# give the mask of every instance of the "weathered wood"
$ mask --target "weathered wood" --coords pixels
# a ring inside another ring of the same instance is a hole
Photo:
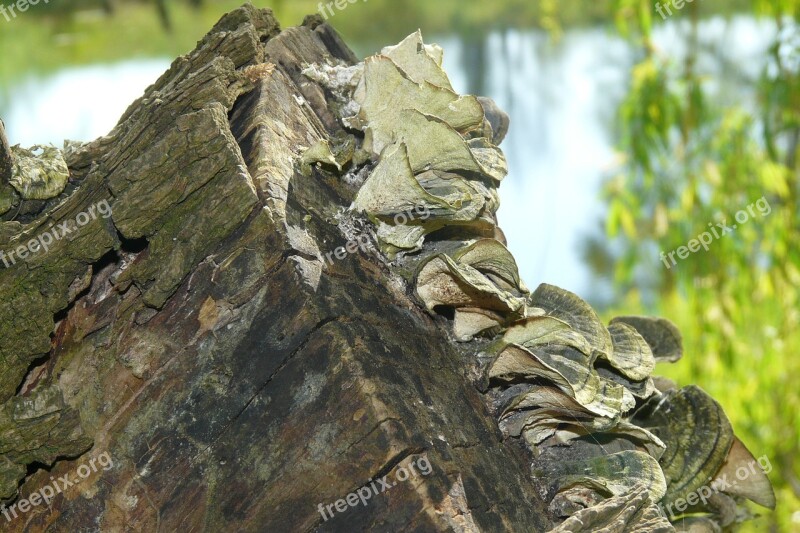
[[[547,283],[529,291],[497,226],[498,186],[508,169],[499,144],[508,130],[508,117],[489,99],[457,95],[441,66],[443,52],[416,33],[361,63],[319,16],[307,17],[302,26],[281,31],[271,12],[247,5],[223,17],[192,53],[180,58],[128,109],[112,133],[91,143],[66,143],[64,151],[14,149],[16,160],[4,203],[16,207],[0,224],[0,524],[8,531],[543,531],[556,524],[559,531],[670,532],[683,518],[663,511],[744,465],[752,469],[751,479],[692,508],[694,527],[728,526],[736,517],[739,497],[773,508],[775,495],[716,402],[698,387],[679,388],[651,376],[657,360],[677,360],[683,353],[677,328],[662,318],[622,317],[607,326],[581,297]],[[60,485],[65,475],[78,484]]]
[[[11,251],[96,207],[106,205],[113,214],[95,217],[43,250],[0,267],[0,407],[0,501],[11,506],[65,474],[75,478],[79,467],[107,453],[114,465],[57,494],[50,504],[0,517],[3,531],[90,530],[185,531],[350,531],[373,530],[462,531],[543,531],[550,525],[522,448],[504,443],[491,414],[472,381],[473,355],[460,352],[448,338],[447,328],[412,301],[404,281],[388,271],[377,257],[359,253],[329,263],[323,256],[346,242],[335,216],[353,200],[355,190],[316,171],[304,176],[299,163],[302,152],[317,140],[344,134],[330,109],[326,89],[300,74],[305,63],[325,60],[346,64],[355,58],[330,27],[311,17],[300,27],[280,31],[271,12],[246,6],[225,16],[191,54],[180,58],[126,113],[110,135],[66,150],[71,184],[54,200],[36,204],[24,220],[0,224],[0,250]],[[430,474],[418,475],[331,518],[318,511],[374,480],[393,476],[423,458],[430,462]],[[48,398],[27,411],[38,420],[32,426],[14,405],[40,397]]]
[[[0,183],[7,183],[11,176],[12,168],[12,156],[5,130],[4,123],[0,119]]]
[[[9,182],[12,176],[13,166],[13,157],[2,120],[0,118],[0,220],[3,220],[3,216],[11,209],[15,201],[15,193]]]

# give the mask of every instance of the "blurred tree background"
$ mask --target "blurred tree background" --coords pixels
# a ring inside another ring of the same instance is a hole
[[[723,404],[738,434],[756,457],[767,455],[773,467],[770,477],[776,488],[778,509],[748,524],[744,531],[800,531],[800,387],[793,382],[794,371],[800,371],[800,205],[800,160],[800,0],[695,0],[663,20],[652,0],[361,0],[329,18],[359,55],[369,54],[421,27],[427,35],[457,35],[469,66],[464,83],[470,92],[486,94],[492,73],[487,43],[496,32],[535,31],[556,43],[573,28],[598,28],[625,43],[634,57],[608,128],[618,155],[616,167],[606,173],[600,199],[606,211],[595,232],[584,235],[583,262],[591,267],[592,285],[611,287],[603,297],[587,294],[607,318],[621,314],[657,314],[674,320],[684,334],[685,359],[657,370],[682,385],[697,383]],[[222,13],[240,5],[240,0],[54,0],[38,4],[9,22],[0,17],[0,96],[13,90],[15,81],[32,73],[42,75],[72,66],[113,63],[128,58],[174,57],[191,49]],[[741,66],[718,50],[710,50],[702,34],[711,18],[727,20],[747,16],[766,29],[768,53],[755,79],[740,75],[736,86],[755,97],[740,101],[718,76],[721,71],[738,77]],[[661,258],[724,221],[732,227],[736,213],[761,200],[770,210],[750,210],[749,221],[674,264]],[[255,0],[256,6],[273,8],[284,26],[296,24],[319,7],[315,0]],[[658,45],[653,35],[660,30],[674,32],[670,46]],[[526,224],[524,220],[502,219],[503,227]],[[529,198],[533,210],[549,199]],[[548,280],[527,278],[529,287]],[[562,217],[569,213],[569,205],[561,205]]]
[[[747,530],[799,531],[800,389],[793,378],[800,369],[800,207],[800,167],[797,156],[800,133],[800,3],[796,0],[755,1],[749,7],[755,15],[774,21],[775,34],[762,75],[754,81],[757,98],[754,109],[721,101],[706,72],[698,63],[697,28],[702,16],[697,2],[686,5],[684,14],[691,43],[682,61],[652,45],[654,14],[651,3],[638,0],[615,0],[617,30],[637,45],[640,57],[631,72],[630,89],[619,110],[618,134],[625,162],[619,173],[607,182],[604,193],[609,209],[604,238],[594,239],[589,249],[608,257],[596,262],[598,273],[613,277],[619,303],[615,306],[620,313],[636,308],[675,320],[684,336],[686,358],[676,365],[661,365],[658,371],[682,384],[697,383],[723,404],[741,438],[756,456],[769,456],[779,507],[774,516],[747,526]],[[661,253],[676,250],[703,232],[724,221],[733,230],[681,261],[662,260]],[[735,218],[735,214],[762,198],[763,212],[753,207],[754,216]]]

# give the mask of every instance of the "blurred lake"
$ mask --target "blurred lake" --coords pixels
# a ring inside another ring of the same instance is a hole
[[[602,182],[609,177],[620,160],[615,150],[615,112],[627,91],[630,69],[636,58],[630,45],[601,27],[566,29],[557,41],[544,32],[510,30],[479,36],[449,34],[425,35],[426,41],[439,43],[445,49],[445,66],[458,92],[489,95],[512,116],[512,128],[503,145],[511,172],[500,188],[502,202],[500,221],[527,285],[534,289],[541,281],[559,285],[600,304],[610,295],[610,281],[594,279],[585,259],[582,245],[586,237],[602,231],[604,207],[599,194]],[[48,143],[60,146],[64,138],[87,141],[109,132],[128,105],[170,65],[169,57],[67,69],[45,76],[13,80],[0,90],[0,115],[4,117],[11,143],[26,145]],[[769,21],[743,17],[714,17],[701,23],[697,37],[702,51],[696,67],[720,82],[711,87],[720,102],[750,103],[754,97],[752,87],[764,67],[774,27]],[[678,22],[661,25],[655,30],[654,41],[659,52],[675,59],[675,67],[680,69],[689,37],[689,25]],[[350,43],[361,57],[378,50],[363,43]]]

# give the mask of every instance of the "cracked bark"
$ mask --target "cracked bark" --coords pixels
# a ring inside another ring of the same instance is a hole
[[[3,122],[0,119],[0,184],[6,184],[11,177],[12,165],[12,157]]]
[[[0,118],[0,220],[3,220],[2,215],[12,208],[14,201],[14,192],[9,182],[12,176],[13,161],[13,157],[2,120]]]
[[[76,476],[77,468],[106,451],[115,463],[55,497],[50,507],[43,504],[0,523],[7,531],[362,531],[542,531],[550,526],[522,450],[506,444],[473,381],[474,363],[449,340],[446,324],[429,316],[409,297],[410,291],[377,259],[361,252],[327,265],[321,256],[346,241],[335,222],[336,211],[351,204],[354,191],[319,174],[302,175],[298,161],[305,148],[340,131],[324,89],[299,73],[303,65],[332,58],[351,64],[356,59],[329,26],[309,17],[302,26],[281,31],[270,12],[246,6],[225,16],[191,53],[181,58],[127,111],[110,135],[65,151],[71,179],[61,195],[46,201],[19,201],[19,217],[0,223],[0,250],[11,251],[105,200],[113,209],[112,217],[97,217],[49,248],[0,270],[0,407],[0,500],[9,507],[50,483],[50,477]],[[433,470],[325,521],[316,506],[335,502],[377,476],[391,475],[419,454],[427,455]],[[0,143],[0,172],[7,150]]]

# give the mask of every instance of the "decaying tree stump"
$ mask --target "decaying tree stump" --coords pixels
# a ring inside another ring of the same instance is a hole
[[[115,463],[43,504],[0,524],[5,531],[79,530],[146,531],[468,530],[473,523],[484,529],[545,530],[548,521],[520,451],[501,444],[497,427],[467,375],[465,360],[386,268],[360,253],[323,267],[312,249],[333,250],[346,241],[333,222],[338,209],[349,205],[353,194],[341,184],[315,181],[294,169],[304,148],[341,130],[327,104],[323,89],[300,73],[301,65],[333,59],[355,63],[353,55],[330,28],[311,17],[303,26],[280,31],[271,13],[246,7],[226,15],[190,55],[181,58],[129,109],[109,136],[65,150],[71,178],[57,199],[30,202],[29,214],[1,225],[0,250],[11,251],[64,222],[77,228],[39,252],[0,269],[0,359],[0,403],[9,415],[28,409],[26,418],[0,417],[0,495],[11,505],[65,474],[75,478],[78,467],[107,452]],[[431,474],[402,483],[360,507],[324,520],[317,505],[334,503],[372,479],[378,479],[425,455],[431,463]],[[113,209],[111,218],[100,215],[78,228],[76,217],[106,200]]]
[[[9,145],[2,120],[0,120],[0,182],[7,183],[11,176],[12,168],[12,158]]]
[[[180,58],[125,114],[110,135],[89,143],[66,143],[63,151],[9,149],[0,125],[0,323],[0,526],[7,531],[513,531],[624,529],[673,530],[654,504],[677,480],[688,486],[744,453],[710,400],[695,390],[673,392],[650,379],[654,359],[679,357],[679,343],[665,323],[625,317],[605,328],[578,298],[546,285],[529,294],[496,226],[496,186],[506,171],[498,145],[508,127],[507,118],[490,100],[456,97],[442,77],[440,51],[415,36],[362,64],[319,16],[282,32],[270,11],[245,6],[225,16],[189,55]],[[686,445],[689,435],[665,444],[655,435],[672,421],[646,400],[656,394],[697,413],[725,443],[679,472],[657,461],[665,447]],[[580,391],[556,358],[579,358],[588,351]],[[612,458],[599,458],[581,430],[605,431]],[[437,113],[404,105],[418,90]],[[543,405],[551,407],[537,425],[522,417]],[[412,138],[416,128],[437,132],[437,142]],[[621,416],[636,400],[645,414]],[[591,462],[577,477],[575,459]]]
[[[13,166],[13,159],[2,120],[0,120],[0,214],[11,208],[13,196],[13,192],[9,182],[12,176]]]

